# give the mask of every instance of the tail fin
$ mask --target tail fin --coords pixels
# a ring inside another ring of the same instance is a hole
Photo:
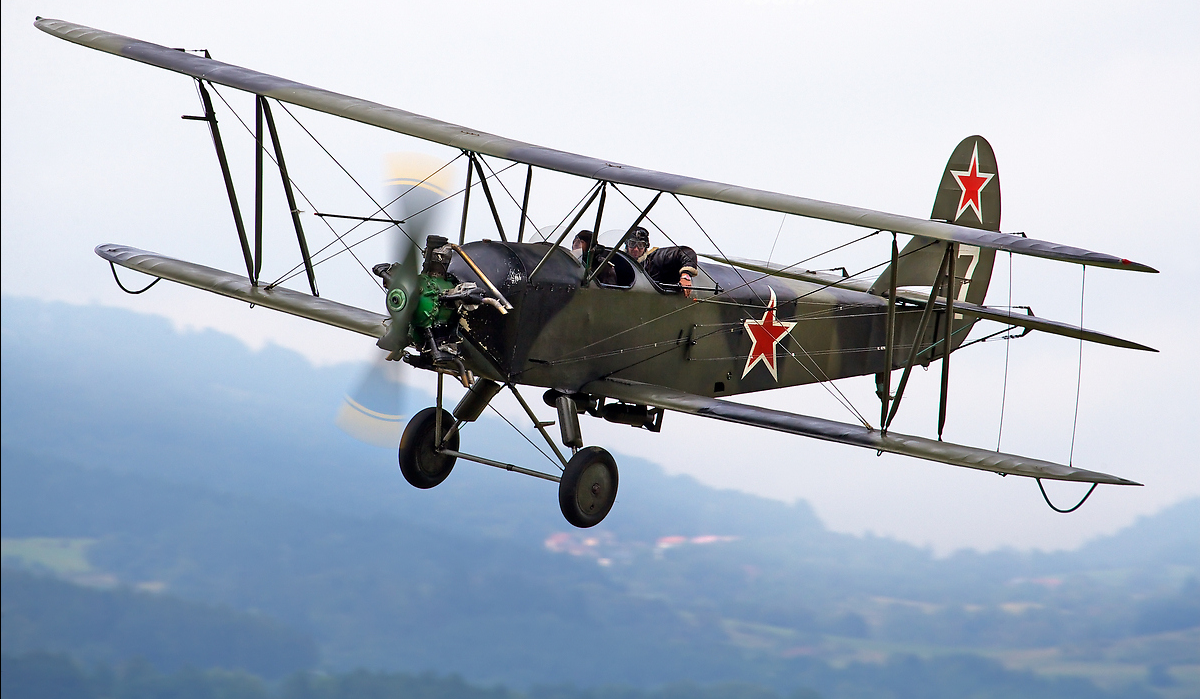
[[[997,232],[1000,226],[1001,206],[1000,184],[996,159],[990,144],[982,137],[977,135],[963,139],[954,150],[945,168],[934,203],[931,219]],[[996,251],[960,244],[955,265],[955,300],[982,305],[989,285]],[[943,245],[934,239],[915,237],[901,250],[897,276],[897,287],[928,287],[932,285],[939,269],[944,251]],[[882,294],[889,288],[891,270],[889,265],[872,285],[871,293]],[[974,319],[955,319],[954,347],[966,338],[965,330]]]

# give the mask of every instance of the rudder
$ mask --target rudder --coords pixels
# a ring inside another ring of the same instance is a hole
[[[963,140],[955,148],[945,167],[934,202],[931,219],[984,230],[999,231],[1001,212],[1000,182],[995,155],[989,143],[982,136],[974,135]],[[995,259],[995,250],[960,244],[955,265],[955,300],[982,305],[986,296]],[[945,248],[939,241],[918,236],[909,241],[901,251],[897,277],[897,287],[931,287],[940,267]],[[890,264],[872,285],[871,293],[884,294],[890,286]],[[972,323],[971,319],[956,318],[953,345],[960,345],[966,336],[965,328]]]

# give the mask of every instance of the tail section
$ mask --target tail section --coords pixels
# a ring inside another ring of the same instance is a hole
[[[1001,212],[1000,184],[996,159],[989,143],[982,136],[971,136],[960,142],[953,152],[945,168],[934,203],[931,219],[992,231],[999,231]],[[982,305],[989,285],[996,251],[967,245],[959,245],[955,268],[955,300]],[[915,237],[901,250],[897,276],[897,287],[930,287],[936,278],[945,249],[944,244],[929,238]],[[955,317],[954,346],[961,344],[973,319]],[[877,294],[885,293],[890,285],[890,265],[873,284],[871,292]]]

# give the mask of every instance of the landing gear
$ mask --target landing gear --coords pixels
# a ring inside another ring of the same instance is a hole
[[[458,457],[442,453],[435,444],[437,413],[441,411],[441,428],[444,434],[455,422],[452,416],[441,408],[431,407],[418,412],[410,421],[405,429],[399,445],[399,467],[405,479],[416,488],[430,489],[446,480]],[[456,452],[459,445],[459,434],[455,431],[441,440],[441,447]]]
[[[559,484],[559,498],[561,511],[569,523],[580,528],[588,528],[599,524],[610,511],[615,501],[618,485],[618,471],[613,457],[604,449],[592,446],[581,449],[568,461]]]
[[[458,458],[558,483],[560,508],[567,521],[576,527],[587,528],[597,525],[607,516],[615,501],[618,484],[617,466],[611,454],[598,446],[582,448],[575,402],[568,396],[555,397],[563,433],[563,443],[576,451],[568,461],[545,428],[555,422],[541,422],[513,384],[506,385],[547,443],[563,469],[562,477],[459,451],[459,436],[462,426],[476,421],[502,387],[496,382],[482,377],[475,381],[451,414],[442,409],[442,374],[438,374],[437,405],[420,411],[410,421],[404,430],[399,449],[400,470],[411,485],[425,490],[444,482]],[[435,438],[439,429],[443,435],[439,443]]]

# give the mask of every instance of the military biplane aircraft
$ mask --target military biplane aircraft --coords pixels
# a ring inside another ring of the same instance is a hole
[[[663,173],[531,145],[220,62],[198,55],[59,20],[37,18],[36,28],[68,41],[189,76],[197,83],[207,120],[231,203],[247,273],[246,277],[122,245],[102,244],[95,251],[111,264],[370,336],[394,360],[437,373],[437,404],[413,415],[399,441],[399,470],[418,489],[437,486],[460,458],[558,482],[561,512],[572,525],[590,528],[605,518],[617,496],[618,472],[613,456],[598,446],[583,446],[580,414],[657,432],[668,410],[1001,474],[1099,484],[1138,485],[1131,480],[1061,464],[942,441],[950,359],[979,320],[1086,341],[1141,350],[1143,345],[1009,308],[983,306],[997,251],[1099,267],[1154,273],[1155,269],[1126,259],[1000,231],[1000,187],[995,155],[983,137],[970,136],[953,149],[928,220]],[[394,226],[402,243],[396,257],[374,267],[386,293],[378,313],[322,299],[270,106],[272,101],[303,107],[447,146],[467,161],[467,186],[451,195],[433,173],[395,179],[392,202],[363,218]],[[892,236],[891,254],[872,279],[717,255],[697,263],[690,288],[653,276],[621,247],[653,219],[652,209],[662,199],[702,199],[862,227]],[[544,473],[460,451],[460,434],[504,387],[511,391],[557,458],[560,474]],[[874,376],[881,405],[879,425],[851,424],[728,401],[727,396],[858,376]],[[309,288],[307,293],[260,281],[264,120],[290,208]],[[208,90],[220,85],[256,95],[257,214],[252,242],[244,226]],[[591,188],[548,236],[525,236],[532,173],[536,167],[592,180]],[[913,367],[942,361],[938,439],[890,432]],[[585,217],[599,234],[607,193],[623,186],[654,195],[609,247],[597,244],[578,257],[561,244]],[[510,239],[490,191],[487,158],[528,166],[521,214]],[[464,201],[458,242],[431,233],[422,218],[431,207],[461,193]],[[477,186],[487,198],[499,239],[466,241],[467,201]],[[545,389],[544,401],[555,408],[561,440],[554,439],[518,389],[529,386]],[[461,380],[467,391],[452,411],[443,407],[442,376]],[[896,235],[911,236],[902,248]]]

